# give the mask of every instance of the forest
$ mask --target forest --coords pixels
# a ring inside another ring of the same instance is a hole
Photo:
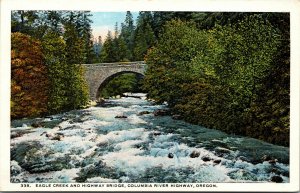
[[[77,64],[92,63],[146,60],[147,68],[146,74],[141,89],[148,93],[148,98],[154,99],[158,103],[167,102],[172,114],[176,115],[185,121],[234,134],[252,137],[273,143],[288,146],[289,142],[290,92],[290,19],[288,13],[273,13],[171,12],[139,12],[138,19],[134,21],[131,12],[127,11],[125,20],[120,26],[116,23],[114,33],[109,31],[104,42],[100,40],[94,42],[91,31],[91,13],[86,11],[12,11],[12,55],[11,114],[12,118],[32,117],[61,112],[84,107],[88,101],[87,86],[83,78],[83,69]],[[105,95],[110,96],[132,91],[137,87],[136,77],[129,75],[125,75],[112,80],[105,89]]]

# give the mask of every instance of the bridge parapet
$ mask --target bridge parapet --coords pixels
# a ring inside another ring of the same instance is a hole
[[[107,66],[111,67],[116,66],[132,65],[145,65],[147,64],[143,61],[134,61],[132,62],[121,62],[105,63],[101,63],[85,64],[81,64],[84,66],[88,66],[86,67],[93,66],[104,66],[102,67]]]

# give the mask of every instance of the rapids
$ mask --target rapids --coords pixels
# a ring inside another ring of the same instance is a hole
[[[15,120],[11,122],[11,182],[21,182],[38,183],[42,182],[65,183],[81,182],[102,183],[110,182],[127,183],[185,183],[208,182],[269,182],[279,180],[285,183],[289,182],[289,148],[275,145],[251,138],[226,134],[220,131],[190,124],[180,120],[175,120],[170,116],[154,116],[153,111],[160,109],[167,109],[166,105],[156,105],[152,102],[145,99],[145,95],[140,93],[118,99],[108,99],[104,105],[50,116],[42,118]]]

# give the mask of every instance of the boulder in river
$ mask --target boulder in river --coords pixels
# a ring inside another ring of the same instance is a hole
[[[162,134],[160,133],[162,132],[157,131],[153,132],[154,137],[155,136],[158,136]]]
[[[210,161],[212,159],[210,158],[205,156],[201,158],[203,159],[202,160],[205,162]]]
[[[168,158],[173,158],[174,157],[173,153],[169,153],[168,156]]]
[[[282,171],[282,175],[286,177],[289,177],[289,171]]]
[[[190,155],[191,158],[195,158],[200,156],[200,152],[196,151],[193,151]]]
[[[169,111],[163,109],[160,109],[156,110],[153,112],[154,116],[164,116],[169,115]]]
[[[281,177],[277,175],[273,176],[272,176],[270,180],[273,182],[280,183],[284,182],[283,181],[282,177]]]
[[[150,114],[150,112],[148,111],[142,111],[137,114],[140,115]]]
[[[214,160],[213,162],[214,164],[218,164],[222,162],[221,161],[219,158],[218,160]]]
[[[19,137],[21,137],[25,134],[33,132],[32,130],[19,130],[11,132],[11,139]]]
[[[56,140],[60,141],[64,138],[64,134],[62,133],[56,133],[54,134],[48,133],[47,132],[45,136],[51,140]]]
[[[118,115],[116,116],[115,117],[115,118],[119,118],[124,119],[122,118],[127,118],[127,116],[123,115]]]
[[[18,132],[12,132],[11,135],[11,139],[19,137],[23,136],[22,135],[22,134]]]

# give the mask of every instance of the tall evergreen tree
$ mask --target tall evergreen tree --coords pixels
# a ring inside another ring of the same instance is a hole
[[[67,15],[64,27],[65,29],[64,37],[66,44],[66,59],[69,66],[69,73],[65,75],[67,76],[67,81],[66,83],[69,87],[66,93],[68,100],[69,104],[67,108],[70,109],[76,109],[85,104],[88,98],[87,87],[83,77],[83,69],[79,64],[84,63],[85,56],[84,51],[84,41],[79,36],[80,32],[76,29],[76,25],[78,22],[76,17],[76,13],[71,12]]]
[[[140,12],[137,21],[137,26],[135,32],[134,44],[134,48],[133,52],[134,56],[133,59],[136,60],[144,60],[144,57],[148,49],[149,48],[154,45],[155,41],[155,36],[153,31],[151,25],[153,21],[152,16],[150,12]]]
[[[114,62],[115,60],[115,55],[114,40],[112,36],[111,31],[108,31],[108,32],[107,36],[100,53],[100,61],[103,62]]]
[[[69,72],[69,67],[66,60],[65,53],[66,45],[64,40],[60,37],[59,33],[54,31],[50,31],[42,38],[42,45],[46,66],[47,64],[49,83],[49,92],[48,94],[49,98],[48,103],[48,107],[49,113],[58,113],[62,111],[67,108],[68,104],[68,97],[66,94],[69,87],[65,82],[68,82],[67,75]]]
[[[134,24],[133,17],[130,11],[127,11],[126,14],[125,20],[123,24],[121,24],[121,35],[125,41],[127,46],[128,51],[129,50],[128,54],[130,54],[125,58],[129,58],[127,59],[131,60],[133,59],[133,55],[134,43],[134,32],[135,28]]]

